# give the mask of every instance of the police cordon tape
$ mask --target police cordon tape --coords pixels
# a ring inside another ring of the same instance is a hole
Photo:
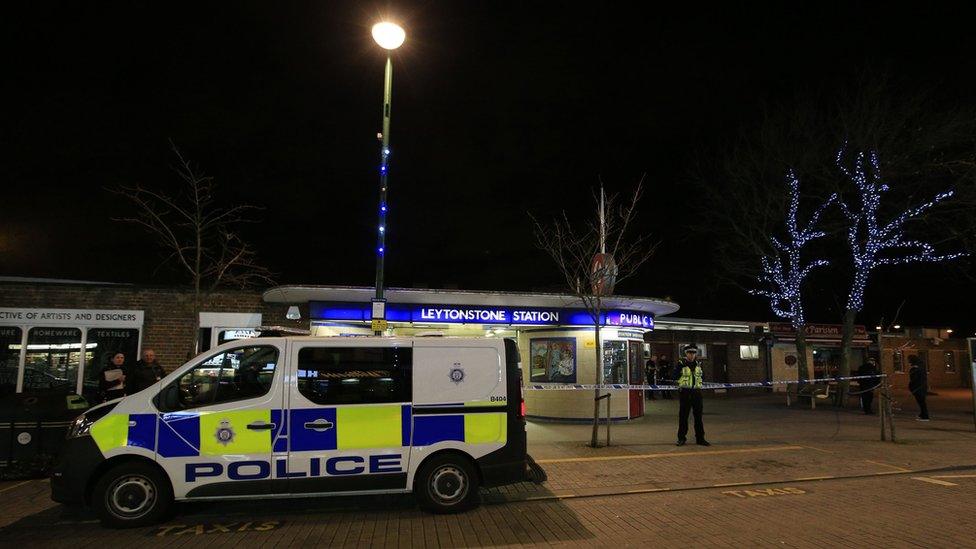
[[[534,384],[524,386],[523,390],[592,390],[596,389],[605,390],[643,390],[676,391],[681,388],[673,385],[625,384],[569,384],[547,385]],[[783,381],[772,381],[737,383],[703,383],[702,390],[753,387],[771,387],[775,385],[802,384],[820,384],[832,382],[881,378],[886,377],[885,373],[878,375],[836,377]]]

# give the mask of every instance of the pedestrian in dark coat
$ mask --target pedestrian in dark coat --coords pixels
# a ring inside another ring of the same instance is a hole
[[[651,385],[656,385],[658,376],[658,367],[654,356],[652,356],[646,361],[645,368],[645,376],[646,384]],[[645,397],[650,400],[655,400],[654,391],[650,389],[645,391]]]
[[[909,389],[917,402],[920,410],[917,420],[922,421],[929,421],[929,415],[926,400],[928,390],[927,373],[918,356],[912,355],[908,358],[911,365],[909,372]]]
[[[657,363],[658,367],[658,384],[663,385],[673,385],[672,374],[672,367],[671,362],[667,355],[661,354]],[[667,399],[673,399],[673,391],[669,390],[662,390],[662,398]]]
[[[99,387],[104,402],[105,402],[126,396],[126,384],[125,355],[120,352],[113,354],[109,364],[102,371],[99,381]]]
[[[860,394],[863,412],[869,415],[873,414],[872,404],[875,390],[879,384],[879,378],[858,379],[860,390]],[[879,374],[876,361],[873,357],[869,357],[865,363],[860,366],[856,373],[857,376],[875,376]]]
[[[165,376],[165,372],[163,368],[157,360],[153,349],[146,349],[143,353],[143,359],[138,361],[130,370],[130,387],[129,394],[133,394],[153,385]]]

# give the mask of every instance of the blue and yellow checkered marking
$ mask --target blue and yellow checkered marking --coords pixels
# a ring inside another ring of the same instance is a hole
[[[102,453],[121,447],[139,447],[158,452],[161,458],[190,457],[209,455],[341,450],[425,446],[446,441],[454,441],[472,444],[505,443],[507,436],[507,416],[505,412],[429,415],[414,415],[410,404],[384,404],[376,405],[309,408],[286,411],[278,409],[239,410],[219,412],[181,412],[158,414],[114,414],[101,419],[92,426],[92,435]],[[274,423],[274,429],[257,431],[247,429],[248,424],[257,421]],[[307,429],[304,425],[322,419],[332,424],[332,428],[324,430]],[[216,437],[220,429],[229,429],[232,433],[223,440]]]

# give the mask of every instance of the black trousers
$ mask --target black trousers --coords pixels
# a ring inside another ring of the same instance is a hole
[[[913,394],[919,406],[920,412],[918,417],[924,419],[929,419],[929,416],[926,401],[926,391],[922,390],[917,390]]]
[[[872,413],[872,406],[874,394],[874,390],[868,391],[861,394],[861,400],[863,411],[868,414]]]
[[[679,392],[679,426],[677,439],[685,442],[688,430],[688,416],[689,412],[693,412],[694,416],[695,436],[697,441],[701,442],[705,440],[704,429],[702,419],[703,405],[701,389],[681,389]]]

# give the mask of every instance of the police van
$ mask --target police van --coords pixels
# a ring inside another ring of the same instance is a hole
[[[480,503],[478,489],[528,480],[529,470],[517,346],[512,340],[430,337],[298,337],[273,335],[226,343],[184,365],[147,390],[91,409],[74,421],[51,480],[52,497],[56,502],[89,504],[96,510],[103,524],[116,527],[142,526],[163,519],[174,501],[413,492],[421,507],[436,513],[460,512]]]

